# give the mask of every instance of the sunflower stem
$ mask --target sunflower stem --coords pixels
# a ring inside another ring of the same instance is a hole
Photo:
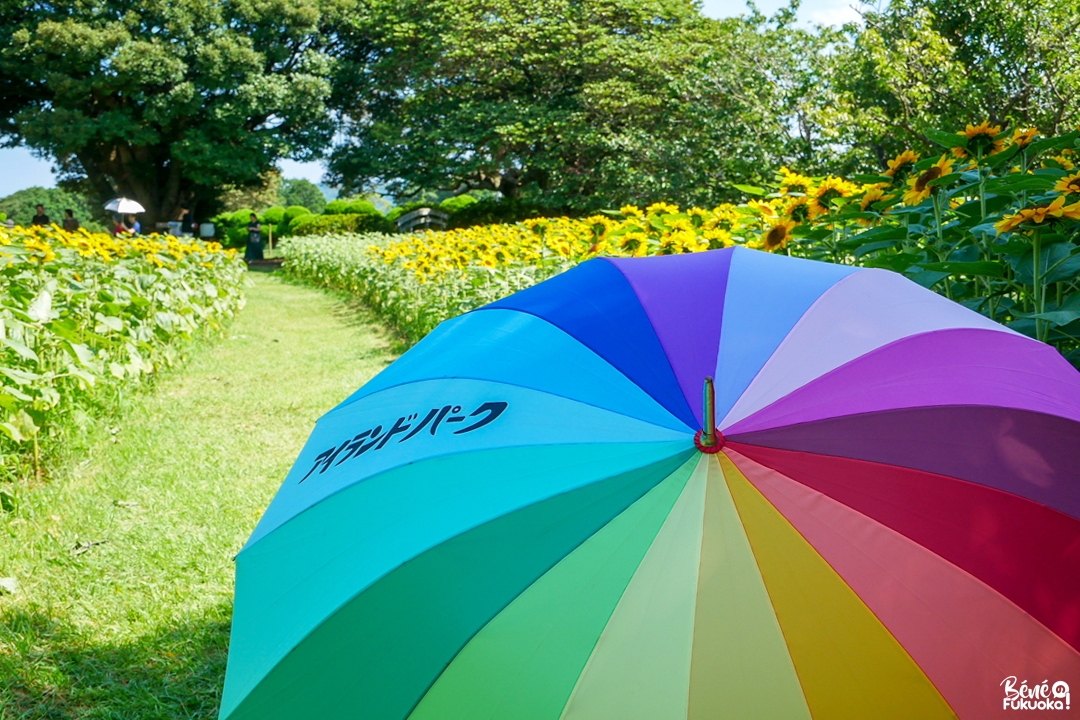
[[[1044,292],[1043,283],[1041,275],[1041,231],[1035,230],[1033,234],[1033,282],[1035,310],[1036,314],[1042,314],[1044,311]],[[1045,340],[1043,330],[1043,321],[1037,317],[1035,321],[1037,339],[1041,340]]]

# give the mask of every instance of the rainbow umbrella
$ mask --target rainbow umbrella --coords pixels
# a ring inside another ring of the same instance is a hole
[[[431,335],[322,419],[237,560],[236,605],[221,717],[395,720],[598,720],[1013,717],[1012,707],[1071,707],[1070,688],[1080,687],[1080,378],[1053,349],[1002,327],[891,272],[826,264],[740,249],[643,259],[599,259],[440,326]]]

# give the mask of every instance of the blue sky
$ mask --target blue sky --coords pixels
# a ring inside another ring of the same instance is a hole
[[[0,148],[0,198],[22,189],[34,186],[52,187],[55,183],[50,161],[37,159],[25,148]],[[854,8],[858,6],[858,0],[803,0],[799,13],[800,20],[807,25],[838,25],[859,19]],[[745,14],[747,10],[744,0],[702,0],[702,9],[705,15],[718,18]],[[287,160],[281,163],[285,178],[305,178],[319,183],[323,173],[322,163],[299,163]],[[758,0],[756,4],[767,16],[786,4],[786,0]]]

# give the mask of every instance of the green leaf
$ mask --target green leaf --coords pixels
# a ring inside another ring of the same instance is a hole
[[[1080,309],[1064,309],[1034,314],[1014,313],[1019,317],[1047,321],[1056,326],[1064,326],[1080,318]]]
[[[924,270],[908,275],[909,279],[926,288],[931,288],[941,280],[948,277],[951,273],[936,271]]]
[[[1056,182],[1053,177],[1015,173],[1011,173],[1002,177],[986,181],[986,189],[988,193],[1018,193],[1022,191],[1046,191],[1051,190]]]
[[[733,187],[738,190],[744,193],[757,196],[762,196],[766,194],[767,190],[756,186],[739,184],[734,184]]]
[[[1080,132],[1074,131],[1060,136],[1038,140],[1030,144],[1026,149],[1029,157],[1033,157],[1041,153],[1049,151],[1072,147],[1077,139],[1080,138]]]
[[[965,275],[1000,278],[1004,277],[1005,269],[1002,263],[990,261],[962,262],[954,261],[919,264],[924,270],[940,272],[952,275]]]
[[[962,176],[962,173],[955,172],[957,173],[951,173],[938,178],[927,183],[927,187],[935,187],[949,185],[960,180]]]
[[[19,355],[25,359],[36,363],[40,362],[37,353],[22,343],[14,340],[0,338],[0,342],[5,346],[13,350]]]
[[[93,350],[84,344],[79,343],[67,342],[66,347],[73,356],[84,366],[89,366],[96,359]]]
[[[885,249],[890,249],[896,246],[899,240],[882,240],[880,241],[872,242],[859,246],[854,252],[855,258],[860,258],[869,253]]]
[[[954,132],[949,132],[935,129],[931,129],[924,132],[926,137],[935,143],[945,148],[950,149],[956,147],[966,148],[968,139],[965,135],[961,135]]]
[[[28,385],[34,381],[42,379],[41,375],[15,368],[5,367],[0,366],[0,373],[6,376],[20,385]]]
[[[110,330],[120,332],[124,330],[124,324],[121,318],[114,316],[107,316],[99,312],[96,316],[98,324],[95,328],[95,332],[104,332]]]
[[[67,318],[54,320],[48,323],[47,327],[55,334],[62,338],[71,342],[77,342],[79,338],[78,326],[74,320]]]
[[[862,184],[890,184],[894,181],[892,177],[881,175],[855,175],[850,178],[851,181]]]
[[[52,293],[47,289],[42,289],[31,303],[27,309],[27,313],[33,321],[42,323],[46,322],[50,319],[52,308]]]

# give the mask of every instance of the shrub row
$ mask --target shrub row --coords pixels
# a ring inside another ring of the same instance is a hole
[[[244,303],[241,288],[244,262],[218,244],[165,236],[119,237],[84,231],[69,233],[54,227],[0,229],[0,470],[9,477],[26,471],[29,462],[36,465],[40,455],[63,442],[73,417],[106,408],[123,388],[179,360],[184,341],[202,332],[220,331]]]

